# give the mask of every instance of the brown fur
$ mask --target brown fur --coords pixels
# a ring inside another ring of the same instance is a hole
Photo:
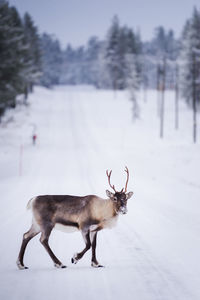
[[[85,243],[85,248],[80,252],[74,255],[72,259],[72,263],[77,263],[92,246],[92,259],[91,263],[93,267],[101,267],[96,258],[96,244],[97,232],[105,228],[112,228],[116,223],[119,213],[123,214],[127,213],[127,200],[132,197],[133,192],[126,193],[122,191],[113,193],[107,190],[106,193],[109,199],[103,199],[94,195],[90,195],[82,197],[78,196],[62,195],[51,195],[37,196],[29,201],[27,207],[32,209],[33,218],[33,222],[29,231],[24,234],[17,262],[19,269],[25,269],[23,261],[24,255],[28,242],[35,236],[40,233],[41,233],[40,241],[53,261],[56,267],[61,268],[65,268],[52,251],[48,243],[51,232],[53,228],[66,229],[80,230],[83,236]]]
[[[101,266],[96,259],[96,240],[97,232],[105,228],[108,228],[113,226],[117,218],[116,205],[111,199],[102,199],[94,195],[90,195],[82,197],[65,195],[45,195],[36,197],[30,200],[27,207],[32,209],[33,217],[33,223],[29,231],[24,234],[23,240],[17,262],[18,268],[23,269],[28,268],[24,266],[23,259],[26,247],[29,241],[41,231],[41,236],[40,240],[43,245],[52,259],[56,267],[64,267],[54,254],[50,248],[48,242],[49,237],[53,228],[60,224],[66,228],[71,227],[81,231],[86,243],[85,249],[81,252],[77,254],[72,258],[72,262],[75,263],[83,256],[88,249],[92,246],[92,266],[97,267]]]
[[[32,208],[33,218],[33,222],[29,231],[24,234],[17,262],[19,269],[26,269],[23,262],[24,255],[28,242],[41,231],[40,241],[47,251],[54,263],[56,267],[62,268],[64,267],[52,251],[48,242],[52,229],[57,227],[62,228],[70,228],[81,231],[85,242],[85,247],[81,252],[74,255],[72,259],[72,263],[77,263],[92,246],[92,259],[91,263],[93,267],[101,267],[96,258],[96,244],[97,232],[105,228],[110,228],[114,226],[117,220],[119,213],[126,214],[127,212],[127,200],[132,197],[132,192],[127,193],[127,186],[129,178],[129,172],[127,166],[125,170],[127,177],[125,188],[118,192],[115,189],[114,185],[111,185],[110,180],[112,171],[106,172],[108,177],[109,184],[114,191],[114,194],[107,190],[106,191],[108,198],[106,200],[94,195],[90,195],[82,197],[66,195],[51,195],[39,196],[30,200],[28,203],[27,208]]]
[[[78,228],[81,230],[88,226],[99,224],[103,229],[105,222],[116,215],[114,208],[114,203],[109,199],[105,200],[93,195],[83,197],[69,196],[50,196],[46,195],[44,196],[39,196],[34,199],[32,205],[32,209],[33,215],[37,224],[41,227],[45,226],[46,223],[51,223],[54,227],[58,223],[63,224],[63,226],[65,222],[71,222],[73,227],[73,223],[78,224]]]

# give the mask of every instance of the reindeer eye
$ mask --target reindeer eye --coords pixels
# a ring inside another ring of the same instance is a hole
[[[115,195],[114,197],[114,201],[117,201],[117,197]]]

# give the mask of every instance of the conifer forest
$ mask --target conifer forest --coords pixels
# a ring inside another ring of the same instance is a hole
[[[139,104],[136,98],[137,90],[157,89],[161,102],[161,117],[162,115],[162,95],[165,89],[176,90],[177,110],[179,96],[183,97],[194,114],[194,141],[196,141],[196,114],[199,108],[200,101],[200,11],[194,7],[191,17],[185,21],[181,36],[176,38],[173,29],[167,30],[162,26],[155,27],[153,40],[146,41],[142,40],[140,32],[121,24],[118,15],[114,16],[104,39],[100,40],[97,36],[92,36],[85,45],[75,48],[68,44],[62,50],[59,40],[54,36],[46,33],[40,34],[32,17],[27,13],[21,18],[16,8],[9,5],[7,1],[0,1],[0,114],[2,115],[6,108],[16,106],[16,99],[18,95],[24,95],[24,103],[26,103],[28,94],[32,92],[35,85],[39,85],[51,88],[56,85],[77,85],[84,84],[93,85],[98,89],[129,90],[130,98],[133,102],[133,115],[136,119],[139,114]],[[178,116],[176,125],[178,128]],[[162,127],[160,133],[162,137]]]
[[[0,0],[0,215],[0,300],[78,300],[200,300],[200,295],[200,125],[200,3],[196,0],[148,0]]]

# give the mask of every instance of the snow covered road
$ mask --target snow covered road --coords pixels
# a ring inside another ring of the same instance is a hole
[[[115,97],[111,91],[100,91],[87,87],[60,87],[53,90],[38,88],[30,98],[31,105],[27,107],[18,107],[12,122],[0,124],[0,191],[1,195],[0,230],[1,241],[0,254],[1,259],[0,276],[0,299],[50,299],[99,299],[172,300],[200,300],[200,294],[200,196],[200,145],[193,145],[190,138],[191,112],[181,103],[181,129],[176,133],[173,128],[173,92],[167,92],[165,140],[158,140],[158,119],[156,115],[156,92],[149,92],[147,103],[141,103],[141,119],[134,123],[131,119],[131,104],[126,98],[125,92],[119,92]],[[104,198],[108,186],[105,169],[113,169],[112,179],[118,189],[122,188],[125,182],[124,165],[129,166],[130,176],[128,190],[134,192],[134,197],[129,200],[128,214],[121,217],[116,228],[100,232],[98,236],[97,258],[106,268],[94,269],[90,267],[90,250],[77,265],[71,265],[70,260],[74,253],[82,249],[84,245],[80,233],[67,234],[57,231],[53,232],[50,239],[50,245],[60,260],[67,265],[67,269],[55,269],[49,257],[36,237],[29,243],[25,256],[25,262],[29,270],[19,271],[15,264],[23,233],[30,227],[31,215],[26,210],[26,204],[31,197],[40,194],[72,194],[77,195],[96,194]],[[38,141],[34,147],[31,142],[33,125],[37,128]],[[19,165],[23,174],[19,177]]]

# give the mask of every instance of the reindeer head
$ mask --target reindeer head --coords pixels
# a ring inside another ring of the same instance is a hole
[[[107,195],[115,204],[116,213],[126,214],[127,212],[127,200],[132,197],[133,193],[134,192],[128,192],[127,194],[127,188],[129,177],[129,172],[127,167],[125,167],[125,171],[127,174],[127,178],[125,186],[121,191],[116,191],[114,185],[111,185],[110,180],[112,169],[110,172],[106,171],[106,173],[108,177],[108,181],[110,186],[114,191],[114,193],[113,193],[108,190],[106,190],[106,193]]]

